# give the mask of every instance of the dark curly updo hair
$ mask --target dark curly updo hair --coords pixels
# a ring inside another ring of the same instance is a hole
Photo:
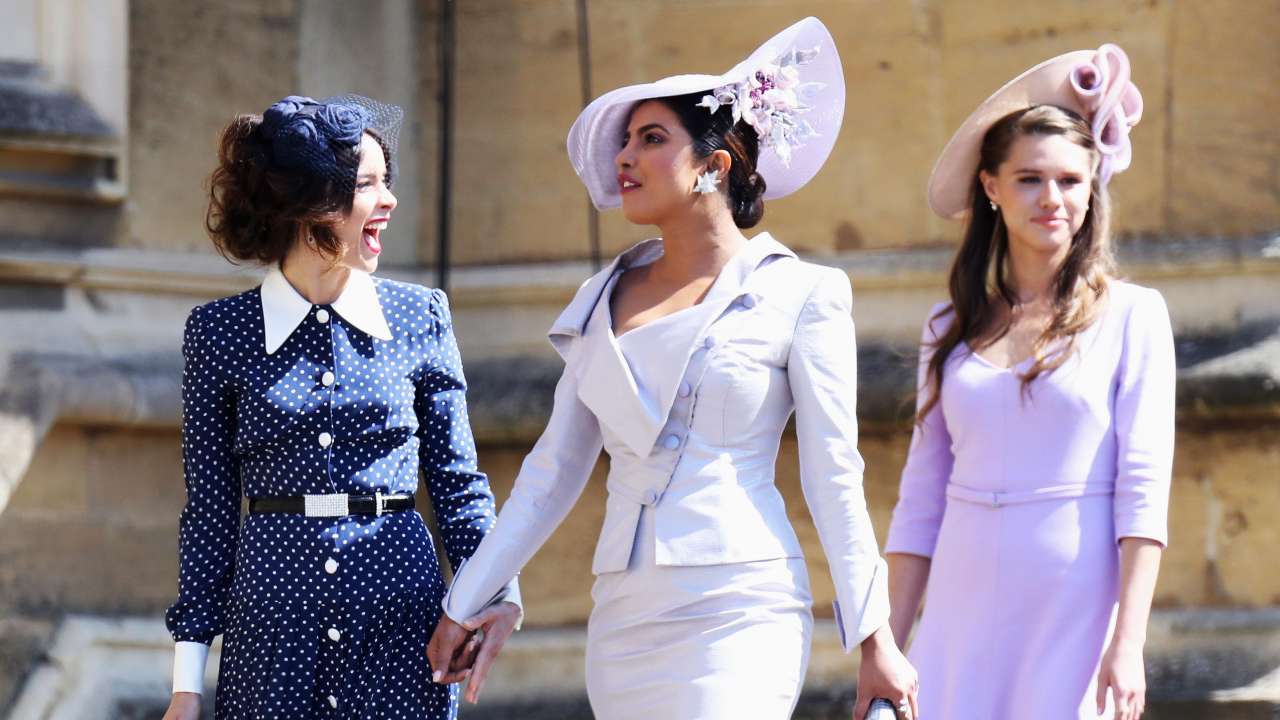
[[[262,117],[258,115],[238,115],[223,131],[219,146],[218,163],[210,178],[210,199],[205,222],[207,232],[219,253],[232,262],[255,262],[269,265],[281,262],[299,237],[311,237],[317,250],[336,261],[342,256],[343,249],[334,229],[351,211],[354,199],[353,184],[323,173],[309,172],[304,168],[283,168],[272,161],[271,147],[261,131]],[[337,166],[342,176],[354,179],[360,163],[360,145],[335,148]],[[374,129],[365,129],[379,144],[390,169],[391,151],[383,139]]]
[[[678,96],[655,98],[676,114],[684,128],[692,137],[694,155],[701,160],[718,150],[727,150],[732,160],[727,183],[729,204],[736,226],[744,229],[753,227],[761,221],[764,213],[763,195],[766,189],[765,179],[756,171],[759,154],[759,140],[755,130],[743,120],[734,123],[731,106],[723,106],[713,113],[706,108],[697,106],[706,93],[700,92]]]

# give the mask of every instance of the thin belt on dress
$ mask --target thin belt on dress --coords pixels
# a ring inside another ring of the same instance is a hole
[[[1024,491],[996,491],[978,490],[954,483],[949,483],[946,488],[946,495],[949,499],[996,508],[1011,505],[1062,499],[1072,499],[1089,496],[1110,495],[1114,494],[1114,485],[1110,483],[1082,483],[1051,486]]]
[[[383,494],[379,492],[371,495],[343,494],[302,495],[296,496],[262,496],[249,498],[249,513],[287,513],[300,514],[310,517],[341,517],[351,515],[371,515],[380,516],[385,513],[409,510],[415,508],[415,496],[411,494]]]

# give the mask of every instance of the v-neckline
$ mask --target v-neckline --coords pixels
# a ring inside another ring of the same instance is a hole
[[[614,337],[617,342],[622,342],[624,338],[633,334],[664,322],[668,319],[685,313],[701,306],[706,297],[704,296],[703,300],[690,306],[682,308],[644,323],[628,330],[619,335],[613,332],[614,331],[611,317],[609,327],[611,333],[614,333]]]
[[[752,239],[748,239],[746,243],[726,262],[718,272],[715,278],[696,303],[671,312],[632,328],[620,334],[616,333],[612,314],[612,296],[622,276],[626,271],[653,264],[658,258],[646,263],[632,267],[623,268],[621,272],[617,272],[610,281],[603,296],[609,331],[616,342],[620,342],[622,338],[638,330],[643,329],[672,317],[682,314],[700,307],[705,303],[721,280],[726,270],[743,251]]]
[[[1035,355],[1030,355],[1013,365],[1007,366],[1001,366],[992,361],[984,356],[976,350],[966,341],[961,341],[969,355],[975,358],[982,364],[993,370],[1004,373],[1012,373],[1017,371],[1024,365],[1035,360]]]

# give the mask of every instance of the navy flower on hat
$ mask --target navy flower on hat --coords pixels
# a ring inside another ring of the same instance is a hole
[[[378,129],[384,142],[393,152],[395,136],[402,114],[399,108],[380,104],[360,96],[348,95],[317,101],[309,97],[290,95],[273,104],[263,113],[259,131],[269,148],[270,163],[280,168],[308,173],[354,188],[356,167],[339,161],[339,150],[358,150],[364,131],[373,128]]]
[[[300,111],[304,106],[317,104],[315,100],[307,97],[293,95],[276,102],[263,113],[261,126],[264,136],[269,138],[273,136],[288,119]]]
[[[368,122],[368,115],[362,108],[334,103],[319,106],[315,116],[316,123],[334,143],[349,145],[358,144]]]
[[[285,119],[280,127],[271,138],[273,160],[283,168],[299,168],[318,161],[323,162],[332,158],[336,161],[333,151],[327,144],[311,118],[299,113]]]

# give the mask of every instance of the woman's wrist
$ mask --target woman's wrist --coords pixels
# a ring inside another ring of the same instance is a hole
[[[886,624],[874,631],[863,640],[860,645],[861,651],[864,657],[874,655],[887,649],[891,646],[896,647],[893,637],[888,625]]]
[[[1110,643],[1112,648],[1118,650],[1128,650],[1141,652],[1145,644],[1145,636],[1135,633],[1116,632]]]

